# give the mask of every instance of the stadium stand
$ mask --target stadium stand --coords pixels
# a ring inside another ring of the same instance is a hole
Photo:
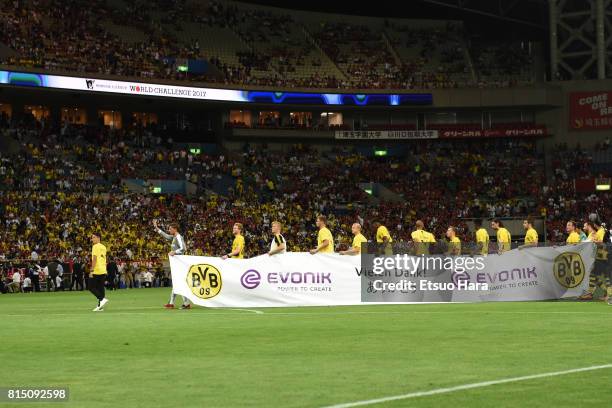
[[[53,71],[91,73],[133,77],[212,82],[241,85],[324,88],[394,88],[399,89],[430,88],[450,88],[462,86],[508,86],[532,84],[534,80],[533,59],[528,45],[485,44],[466,47],[470,40],[459,22],[397,20],[374,18],[353,18],[351,25],[340,15],[287,11],[230,1],[174,2],[158,0],[148,2],[94,1],[83,8],[78,0],[5,1],[0,10],[1,21],[0,41],[10,52],[0,53],[0,64]]]
[[[0,0],[0,304],[4,353],[0,358],[9,386],[0,388],[0,402],[72,401],[74,407],[210,406],[305,407],[401,406],[522,407],[610,405],[610,342],[603,309],[612,304],[612,85],[612,0],[428,0],[349,3],[239,0]],[[135,385],[125,386],[127,372],[141,374]]]
[[[17,122],[3,121],[2,134],[19,144],[18,152],[1,154],[0,189],[1,254],[7,259],[27,259],[33,249],[44,259],[64,259],[82,255],[83,248],[87,248],[85,231],[96,227],[99,219],[105,219],[110,249],[121,259],[129,249],[135,259],[161,259],[166,246],[152,229],[143,228],[143,223],[154,218],[170,220],[182,213],[181,222],[194,228],[187,236],[189,246],[196,253],[214,255],[229,244],[231,223],[237,221],[245,224],[250,256],[264,252],[269,238],[268,224],[276,217],[284,220],[291,251],[305,250],[313,245],[312,221],[317,213],[329,213],[331,226],[339,233],[338,248],[347,244],[350,224],[356,219],[379,220],[389,227],[396,240],[409,240],[409,230],[417,218],[423,218],[438,237],[442,237],[447,225],[456,225],[463,240],[469,242],[473,238],[464,221],[472,217],[519,217],[534,213],[547,216],[549,239],[561,238],[563,222],[574,215],[597,211],[610,217],[610,194],[575,200],[566,174],[588,172],[589,161],[555,161],[553,183],[546,183],[543,157],[532,140],[513,138],[478,140],[438,140],[407,143],[392,157],[377,157],[357,146],[339,146],[322,150],[312,145],[297,145],[282,151],[271,150],[263,145],[245,145],[241,150],[221,151],[216,154],[193,154],[179,144],[164,139],[161,127],[135,128],[113,131],[103,126],[62,125],[28,118]],[[153,177],[191,181],[201,193],[195,196],[150,194],[130,191],[126,186],[126,179],[149,179]],[[401,199],[396,202],[369,196],[359,183],[380,183]],[[92,218],[86,215],[93,211],[101,217]],[[585,153],[578,150],[573,153],[577,158]]]
[[[547,159],[535,139],[524,137],[548,132],[531,111],[523,118],[510,113],[486,121],[484,113],[424,114],[422,119],[402,117],[394,121],[331,121],[313,112],[260,112],[257,120],[234,118],[224,122],[224,129],[327,131],[355,130],[396,131],[433,130],[441,139],[376,144],[394,153],[380,158],[358,143],[325,145],[285,143],[272,149],[264,143],[246,143],[240,148],[217,142],[208,152],[192,152],[187,144],[177,142],[177,127],[148,122],[111,126],[54,115],[15,115],[11,120],[4,110],[0,119],[3,141],[13,141],[13,150],[0,148],[0,220],[5,228],[0,234],[0,255],[7,259],[29,259],[33,250],[43,259],[70,259],[84,255],[84,232],[97,226],[85,215],[93,211],[109,222],[109,247],[118,256],[148,262],[165,258],[165,243],[150,229],[143,230],[142,223],[154,218],[169,220],[177,213],[187,214],[180,222],[191,227],[187,245],[196,253],[214,255],[229,244],[229,224],[238,221],[245,225],[249,256],[264,252],[267,245],[269,224],[274,217],[284,219],[291,250],[304,251],[313,246],[312,221],[317,213],[329,213],[331,226],[340,232],[335,246],[343,249],[349,240],[349,225],[357,219],[366,221],[366,226],[376,219],[388,226],[397,241],[409,241],[409,231],[417,218],[423,218],[437,237],[442,237],[448,225],[454,225],[463,241],[473,240],[466,221],[473,218],[544,216],[548,241],[562,240],[565,220],[593,211],[610,218],[610,194],[579,192],[572,177],[610,176],[612,159],[602,146],[598,154],[558,147],[569,160]],[[18,0],[1,4],[1,43],[0,64],[64,72],[257,86],[363,89],[423,89],[478,87],[506,87],[534,84],[535,53],[528,42],[494,42],[471,36],[460,21],[390,19],[335,15],[279,9],[231,1],[96,1],[83,8],[78,0]],[[152,194],[151,180],[188,183],[192,193]],[[377,186],[386,194],[372,194],[364,185]]]

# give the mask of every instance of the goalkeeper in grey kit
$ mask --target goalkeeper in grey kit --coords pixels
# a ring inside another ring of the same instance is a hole
[[[171,241],[171,252],[167,255],[171,256],[184,254],[186,250],[185,242],[182,236],[178,232],[176,225],[172,224],[168,227],[169,229],[169,233],[165,232],[158,227],[157,220],[153,220],[153,225],[156,231],[163,237],[168,241]],[[168,309],[173,309],[176,297],[173,289],[169,301],[164,307]],[[181,309],[190,309],[191,307],[188,299],[181,295],[183,302]]]

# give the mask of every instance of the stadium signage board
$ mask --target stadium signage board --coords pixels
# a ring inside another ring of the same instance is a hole
[[[380,131],[336,131],[334,134],[335,139],[368,140],[395,140],[418,139],[438,139],[438,131],[434,130],[382,130]]]
[[[612,91],[594,91],[590,92],[572,92],[569,97],[570,99],[570,120],[569,127],[573,130],[603,130],[612,128]]]
[[[545,126],[539,125],[527,128],[504,128],[473,130],[450,129],[432,130],[391,130],[369,131],[335,131],[334,134],[335,139],[342,140],[403,140],[426,139],[449,138],[485,138],[508,137],[541,137],[549,135]]]
[[[145,82],[126,81],[79,77],[0,70],[0,84],[14,86],[35,87],[105,93],[194,100],[232,102],[313,105],[379,106],[404,106],[433,105],[433,97],[431,93],[375,94],[354,94],[260,91],[225,89],[149,83]]]
[[[383,255],[342,256],[337,254],[315,254],[290,252],[273,256],[264,255],[248,259],[226,259],[185,255],[170,257],[173,287],[176,293],[187,297],[197,305],[209,307],[270,307],[350,305],[396,303],[419,303],[544,300],[580,296],[588,286],[590,274],[595,263],[596,245],[586,242],[577,245],[554,247],[542,247],[508,251],[501,255],[496,254],[480,258],[482,263],[470,256],[452,257],[452,266],[429,267],[429,261],[437,256],[432,255],[427,258],[407,254]]]
[[[548,135],[547,128],[541,125],[527,128],[502,128],[475,130],[440,130],[440,138],[486,138],[509,137],[542,137]]]

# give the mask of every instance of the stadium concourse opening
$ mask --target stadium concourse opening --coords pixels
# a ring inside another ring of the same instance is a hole
[[[605,334],[612,315],[612,182],[612,79],[608,1],[523,0],[487,2],[444,0],[342,5],[338,2],[283,3],[274,1],[97,1],[19,0],[2,3],[0,39],[0,313],[2,324],[0,407],[45,401],[68,407],[201,407],[504,406],[508,407],[610,405],[611,342]],[[128,371],[139,380],[126,381]]]

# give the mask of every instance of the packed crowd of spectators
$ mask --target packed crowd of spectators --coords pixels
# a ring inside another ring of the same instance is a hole
[[[552,163],[553,179],[551,183],[543,188],[543,202],[545,206],[545,214],[549,222],[548,227],[550,239],[557,242],[565,234],[565,225],[563,220],[572,219],[578,214],[584,214],[597,211],[601,219],[608,223],[607,227],[611,227],[612,215],[612,193],[605,191],[594,193],[576,193],[575,188],[575,181],[585,178],[602,177],[611,177],[611,173],[596,173],[593,169],[592,153],[578,146],[572,147],[563,144],[557,146]]]
[[[17,154],[0,153],[0,190],[13,191],[40,191],[121,193],[125,191],[122,179],[167,179],[188,181],[203,189],[210,187],[220,174],[229,174],[233,163],[223,155],[210,156],[205,154],[195,155],[183,147],[178,147],[165,130],[154,125],[146,127],[133,127],[127,130],[109,128],[104,126],[60,125],[45,121],[38,122],[32,119],[21,122],[16,126],[10,126],[8,122],[0,123],[0,132],[17,141],[21,147]]]
[[[466,74],[467,66],[459,39],[462,34],[454,28],[428,30],[404,29],[397,31],[399,38],[390,38],[388,45],[383,34],[388,23],[376,22],[376,27],[323,20],[318,28],[287,13],[245,7],[213,0],[206,2],[182,2],[159,0],[118,5],[101,0],[86,2],[79,0],[5,0],[0,3],[0,42],[12,50],[0,58],[0,64],[39,68],[47,70],[81,72],[136,77],[286,87],[350,88],[437,88],[487,84],[487,76],[505,75],[507,86],[514,85],[513,76],[521,75],[532,65],[532,59],[523,48],[488,45],[479,49],[475,63],[480,72],[480,83],[468,83],[453,74]],[[234,50],[235,58],[229,59],[184,33],[184,23],[233,31],[248,47]],[[301,75],[286,75],[305,65],[320,66],[322,59],[331,59],[342,73],[332,70],[303,70]],[[211,69],[195,73],[177,69],[187,60],[207,60]],[[414,49],[415,57],[397,59],[393,54],[393,47],[406,47]],[[139,35],[126,34],[115,27],[125,27],[139,31]],[[300,27],[311,30],[312,40]],[[431,55],[442,56],[434,60]],[[498,80],[490,84],[500,85]]]
[[[146,39],[142,41],[134,41],[111,33],[104,24],[117,16],[118,12],[108,7],[104,0],[97,0],[85,3],[78,0],[17,0],[3,2],[0,11],[0,42],[15,51],[15,55],[8,55],[0,62],[7,64],[56,70],[151,78],[185,79],[185,74],[176,70],[176,59],[199,58],[198,49],[191,44],[186,44],[180,41],[168,30],[162,30],[161,25],[150,24],[141,17],[129,22],[130,26],[135,22],[146,28]],[[141,10],[133,10],[135,14],[139,14]]]
[[[364,223],[369,234],[372,222],[377,220],[388,226],[395,241],[407,241],[417,219],[425,219],[427,229],[441,239],[448,225],[455,225],[462,240],[474,240],[465,220],[470,218],[517,217],[532,215],[547,217],[548,240],[562,240],[564,222],[595,211],[604,219],[611,219],[612,194],[606,193],[581,197],[573,191],[572,176],[589,175],[589,157],[580,149],[564,151],[563,160],[553,160],[553,183],[546,183],[543,157],[538,152],[534,141],[523,139],[428,141],[402,144],[403,151],[391,157],[372,157],[358,153],[354,146],[337,146],[330,150],[298,145],[280,152],[270,150],[265,145],[245,146],[242,150],[211,155],[192,154],[177,148],[172,141],[160,140],[154,129],[112,132],[105,128],[57,127],[38,122],[7,125],[1,130],[3,137],[14,139],[21,147],[17,154],[0,154],[0,258],[7,260],[23,259],[62,260],[87,259],[90,231],[100,230],[110,253],[119,260],[151,262],[155,269],[165,257],[169,247],[151,227],[152,220],[159,220],[165,228],[170,222],[178,222],[192,254],[215,255],[225,253],[231,241],[231,224],[238,221],[244,224],[248,256],[265,253],[270,241],[270,223],[276,219],[282,221],[290,251],[305,251],[315,245],[314,219],[317,214],[327,214],[339,249],[350,242],[350,225],[356,221]],[[121,182],[126,177],[146,178],[160,173],[156,169],[161,162],[168,167],[167,177],[185,179],[189,173],[197,178],[222,177],[231,183],[226,191],[216,191],[212,182],[193,196],[129,192]],[[379,199],[368,194],[358,183],[379,183],[389,189],[398,200]],[[127,161],[132,167],[121,167]]]
[[[315,235],[313,221],[317,213],[328,214],[338,248],[346,246],[350,239],[349,227],[353,221],[364,222],[368,233],[372,222],[377,220],[388,226],[395,240],[407,242],[416,219],[424,219],[427,228],[441,239],[448,224],[455,225],[462,240],[469,241],[473,238],[464,221],[469,218],[520,217],[528,214],[546,217],[548,241],[563,240],[565,221],[593,212],[608,220],[612,217],[611,193],[581,195],[575,192],[573,178],[593,175],[591,155],[582,149],[560,146],[552,162],[552,183],[546,182],[543,156],[538,153],[535,142],[527,139],[459,140],[424,140],[401,143],[402,150],[388,157],[374,157],[357,153],[358,145],[319,149],[309,146],[295,146],[280,152],[270,150],[265,145],[245,146],[243,150],[210,154],[196,154],[178,146],[161,126],[137,126],[121,130],[98,126],[60,125],[26,116],[19,122],[10,122],[4,114],[0,119],[0,130],[3,140],[12,140],[20,147],[16,153],[0,153],[0,257],[6,260],[27,259],[59,259],[64,262],[88,258],[89,231],[101,230],[110,251],[119,261],[146,262],[157,268],[168,250],[167,244],[148,226],[154,218],[165,224],[178,221],[192,253],[214,255],[225,252],[231,240],[230,225],[241,221],[245,226],[249,256],[264,253],[270,241],[269,227],[272,220],[281,219],[292,251],[304,251],[314,246]],[[152,176],[191,181],[200,188],[194,197],[129,192],[121,182],[126,178],[148,178]],[[371,182],[386,186],[399,200],[379,200],[367,194],[358,184]],[[220,191],[214,182],[217,178],[229,182],[227,191]]]

